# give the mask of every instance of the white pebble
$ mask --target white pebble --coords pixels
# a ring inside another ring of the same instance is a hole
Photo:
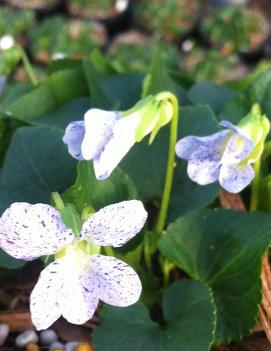
[[[13,45],[14,47],[15,42],[14,37],[11,35],[8,34],[3,36],[0,39],[0,49],[3,50],[7,50],[11,48]]]
[[[30,330],[23,332],[24,333],[18,335],[15,340],[16,346],[20,347],[24,347],[29,343],[37,343],[38,341],[38,337],[35,331],[31,330]]]
[[[48,330],[43,330],[41,331],[39,336],[40,342],[43,345],[50,345],[58,340],[58,337],[55,331],[51,329],[46,329]]]
[[[75,341],[69,341],[71,342],[67,342],[65,345],[65,349],[63,350],[68,351],[74,351],[75,349],[79,344],[79,342]]]
[[[0,324],[0,345],[1,347],[4,343],[8,335],[10,330],[8,325],[6,324]]]
[[[64,350],[64,345],[62,343],[58,342],[53,342],[50,346],[49,350],[51,351],[55,349],[57,349],[60,350],[58,349]]]

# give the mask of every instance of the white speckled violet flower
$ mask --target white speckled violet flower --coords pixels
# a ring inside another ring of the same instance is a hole
[[[55,254],[56,260],[48,265],[41,273],[39,279],[30,296],[30,305],[32,320],[38,330],[47,328],[62,315],[70,322],[76,324],[83,324],[92,317],[100,299],[104,302],[116,306],[127,306],[133,304],[139,299],[142,289],[140,280],[136,272],[127,264],[114,257],[101,255],[100,246],[109,246],[118,247],[123,245],[138,233],[145,224],[147,214],[141,202],[136,200],[131,200],[109,205],[95,213],[84,222],[79,236],[75,237],[71,229],[67,228],[63,222],[60,213],[54,208],[45,204],[14,203],[5,211],[0,219],[0,247],[9,254],[17,259],[32,260],[40,256]]]
[[[187,171],[189,178],[201,185],[206,185],[218,181],[223,188],[232,193],[237,193],[244,189],[251,182],[254,177],[254,172],[252,164],[259,159],[263,151],[265,139],[270,129],[270,124],[266,116],[261,115],[259,107],[256,103],[252,108],[251,112],[239,122],[237,126],[228,121],[219,122],[221,126],[227,129],[205,137],[189,136],[183,138],[176,143],[176,154],[181,158],[188,161],[188,166]]]

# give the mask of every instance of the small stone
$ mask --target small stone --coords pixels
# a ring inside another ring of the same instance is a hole
[[[27,344],[32,343],[37,343],[38,341],[38,337],[35,331],[31,330],[29,330],[22,333],[17,336],[15,342],[16,346],[21,347],[25,347]]]
[[[67,342],[65,345],[65,349],[63,350],[68,351],[75,351],[76,348],[79,344],[79,342],[75,341],[69,341],[71,342]]]
[[[54,342],[50,345],[50,346],[49,350],[52,351],[63,351],[64,349],[64,345],[60,342],[56,342],[58,341]]]
[[[76,347],[74,351],[94,351],[93,347],[90,344],[82,342],[83,343],[79,343],[77,347]]]
[[[38,351],[40,350],[38,345],[34,343],[28,343],[26,347],[26,351]]]
[[[55,331],[51,329],[46,329],[48,330],[43,330],[40,332],[39,339],[41,344],[46,346],[49,345],[50,345],[58,340],[58,337]]]
[[[5,343],[5,339],[6,340],[10,330],[8,325],[3,323],[4,324],[0,324],[0,346],[1,346]]]

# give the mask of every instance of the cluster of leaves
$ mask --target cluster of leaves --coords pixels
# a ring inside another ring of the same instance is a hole
[[[8,7],[4,6],[0,8],[0,36],[2,36],[8,33],[9,34],[14,36],[18,38],[21,35],[25,33],[30,29],[32,28],[35,22],[35,17],[33,12],[29,10],[23,10],[15,12],[11,9]]]
[[[135,16],[137,21],[148,30],[154,32],[156,36],[162,37],[166,39],[182,38],[182,36],[186,35],[197,26],[198,26],[202,35],[216,47],[230,45],[235,53],[256,46],[255,41],[264,40],[268,34],[269,27],[265,18],[260,12],[249,9],[243,6],[229,5],[221,5],[217,7],[208,6],[208,1],[205,5],[197,0],[190,1],[182,0],[173,0],[161,1],[159,5],[142,0],[135,3]]]
[[[115,8],[116,0],[101,0],[91,1],[91,2],[87,0],[69,0],[68,2],[70,8],[72,12],[77,13],[84,13],[88,15],[89,17],[93,17],[101,15],[105,16],[106,14],[110,13],[111,10]]]
[[[261,14],[239,6],[226,6],[216,9],[203,8],[201,1],[173,0],[162,1],[158,4],[143,0],[135,1],[130,9],[134,15],[130,18],[130,27],[142,30],[143,39],[137,40],[124,35],[123,40],[116,38],[109,42],[104,25],[109,22],[102,20],[107,16],[111,17],[116,1],[111,0],[97,1],[72,0],[67,2],[69,14],[73,14],[81,19],[64,19],[58,15],[43,19],[34,27],[35,20],[33,12],[24,10],[13,11],[4,6],[0,6],[0,36],[7,34],[13,35],[17,41],[27,46],[27,50],[33,55],[35,61],[43,64],[50,62],[52,58],[67,57],[77,58],[89,52],[94,46],[102,48],[107,47],[111,57],[119,71],[132,70],[142,71],[147,70],[151,61],[150,50],[145,49],[154,44],[164,49],[170,61],[189,72],[192,77],[198,80],[213,80],[219,82],[227,80],[229,76],[235,74],[236,65],[241,62],[238,52],[253,50],[261,45],[269,34],[269,27]],[[120,23],[116,19],[112,22],[113,33],[117,32]],[[8,64],[0,61],[1,75],[10,70],[2,67]],[[85,17],[98,20],[103,23],[85,21]],[[161,43],[161,39],[166,39],[167,45]]]
[[[113,110],[125,110],[134,105],[142,95],[153,94],[167,90],[177,95],[181,107],[180,112],[179,138],[188,135],[208,135],[219,130],[218,122],[225,117],[236,124],[250,109],[253,103],[258,102],[270,120],[271,112],[269,100],[271,77],[271,67],[262,68],[243,80],[221,85],[210,83],[192,83],[177,71],[169,71],[159,55],[155,56],[147,73],[120,73],[96,50],[87,58],[82,60],[61,60],[50,65],[48,77],[34,87],[27,84],[19,84],[13,87],[7,86],[0,102],[0,180],[1,214],[12,202],[19,201],[50,203],[51,192],[56,191],[63,194],[64,202],[73,204],[79,212],[88,205],[97,210],[106,205],[123,200],[137,198],[142,200],[149,211],[149,229],[123,248],[115,250],[115,255],[128,263],[138,271],[143,282],[143,292],[142,301],[128,308],[104,307],[101,313],[102,324],[94,333],[93,340],[97,350],[125,350],[136,343],[138,350],[183,350],[208,351],[213,344],[227,343],[248,334],[256,323],[258,307],[261,300],[261,257],[267,249],[271,238],[271,216],[267,213],[242,213],[214,208],[219,190],[217,184],[202,187],[190,181],[187,176],[185,162],[178,160],[176,167],[171,201],[165,234],[159,239],[152,231],[152,222],[156,215],[162,194],[167,156],[169,131],[167,127],[161,131],[150,147],[146,141],[136,144],[109,178],[103,181],[96,180],[91,163],[83,161],[78,164],[70,157],[62,140],[65,128],[69,122],[83,119],[84,112],[91,107]],[[159,261],[166,261],[191,278],[173,282],[169,287],[162,283]],[[25,262],[16,260],[0,251],[0,266],[6,270],[19,269]],[[260,206],[269,212],[266,200],[270,195],[269,171],[267,165],[262,182],[265,194]],[[147,249],[160,254],[149,261]],[[155,322],[150,318],[148,309],[155,318]]]
[[[170,39],[187,33],[196,23],[199,17],[200,11],[200,1],[196,0],[189,1],[185,0],[172,0],[152,2],[141,0],[135,4],[135,15],[140,22],[150,31],[155,31],[155,35],[166,37]]]
[[[47,7],[51,8],[52,7],[60,2],[59,0],[39,0],[35,1],[31,0],[7,0],[7,1],[9,4],[17,7],[26,8],[41,9],[47,6]]]
[[[232,5],[222,7],[222,8],[215,12],[215,14],[210,13],[203,25],[203,33],[217,46],[223,46],[227,45],[230,46],[232,51],[239,52],[257,48],[266,39],[269,32],[269,27],[265,18],[258,12]]]
[[[105,39],[105,30],[97,24],[80,21],[71,21],[65,20],[63,17],[55,16],[54,17],[46,19],[37,27],[32,30],[29,34],[32,50],[36,58],[43,63],[48,63],[54,55],[59,54],[72,57],[79,57],[87,54],[95,47],[104,45]]]

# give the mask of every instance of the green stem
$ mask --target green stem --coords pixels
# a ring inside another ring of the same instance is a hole
[[[163,274],[163,287],[166,288],[170,285],[170,272],[172,268],[172,264],[169,260],[165,258],[164,262],[162,266]]]
[[[65,207],[64,203],[59,193],[57,192],[53,192],[51,195],[51,202],[53,203],[54,207],[60,211],[61,211],[66,208]]]
[[[114,251],[112,247],[106,246],[108,247],[104,247],[102,248],[107,256],[111,256],[115,257],[115,255]]]
[[[21,58],[23,62],[24,66],[30,81],[33,86],[36,86],[38,83],[38,81],[32,67],[24,50],[20,47],[21,54]]]
[[[261,160],[264,160],[268,158],[271,154],[271,141],[267,141],[269,142],[266,142],[264,146],[264,150],[261,158],[263,159]]]
[[[145,237],[143,249],[144,257],[146,265],[150,272],[151,271],[152,273],[152,254],[150,246],[150,245],[149,241],[148,243]]]
[[[258,204],[259,193],[260,175],[261,164],[261,160],[259,157],[259,160],[254,163],[254,168],[255,176],[251,185],[251,192],[250,207],[250,211],[254,211],[257,210]]]
[[[166,175],[163,193],[162,198],[161,205],[157,221],[154,230],[157,234],[161,234],[164,228],[167,215],[170,198],[171,191],[175,165],[175,147],[177,140],[178,118],[179,114],[178,99],[172,94],[167,92],[159,94],[159,98],[164,99],[168,99],[172,103],[173,109],[173,116],[170,123],[170,133],[169,148]]]

